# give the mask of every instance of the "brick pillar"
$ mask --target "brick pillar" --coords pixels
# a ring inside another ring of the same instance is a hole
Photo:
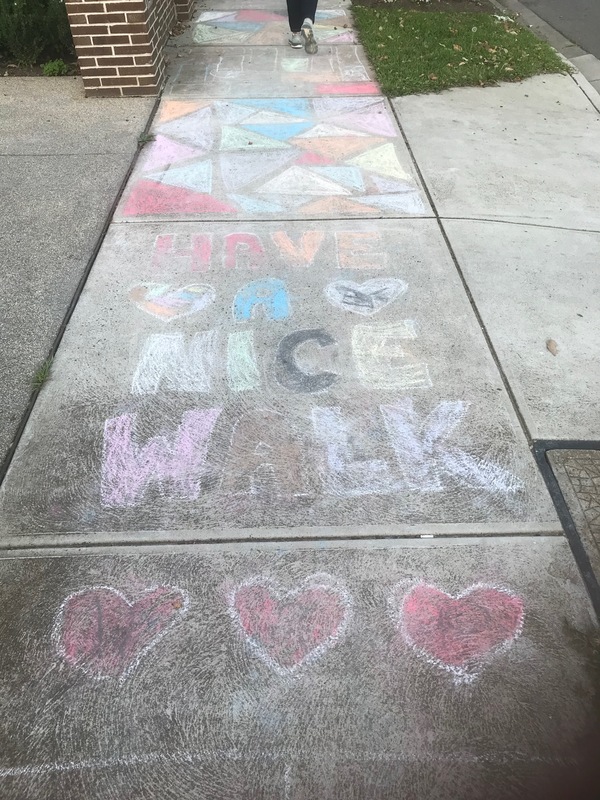
[[[165,64],[163,49],[176,18],[175,0],[66,0],[66,6],[82,76],[86,95],[108,97],[123,96],[158,95],[165,78]]]
[[[195,0],[175,0],[175,4],[177,17],[178,21],[185,21],[189,20],[192,16]]]

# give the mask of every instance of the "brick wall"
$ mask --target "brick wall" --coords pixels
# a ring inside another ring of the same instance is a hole
[[[175,0],[176,11],[177,15],[177,19],[180,21],[185,21],[190,19],[192,15],[195,2],[195,0]]]
[[[66,5],[85,90],[87,96],[133,96],[158,94],[165,79],[165,63],[163,49],[170,31],[176,20],[176,0],[66,0]],[[188,1],[179,4],[187,6]]]

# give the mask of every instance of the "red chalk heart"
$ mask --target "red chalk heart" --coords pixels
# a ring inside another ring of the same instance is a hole
[[[464,675],[468,669],[472,669],[494,650],[510,643],[518,636],[522,628],[524,611],[521,599],[507,590],[481,584],[475,585],[456,596],[449,595],[433,586],[419,584],[406,594],[402,601],[400,612],[402,631],[408,643],[428,659],[458,675]]]
[[[111,587],[92,587],[70,595],[65,599],[57,616],[54,628],[55,643],[62,658],[71,666],[82,670],[98,678],[124,678],[137,666],[143,655],[153,648],[183,614],[187,611],[188,601],[186,593],[176,587],[160,586],[146,591],[142,598],[132,603],[122,593]]]
[[[229,601],[229,611],[250,645],[263,661],[281,675],[294,675],[302,666],[313,662],[337,642],[344,633],[350,618],[352,601],[346,591],[329,584],[326,576],[314,576],[305,581],[301,587],[287,592],[276,589],[266,579],[256,578],[243,583],[232,592]]]

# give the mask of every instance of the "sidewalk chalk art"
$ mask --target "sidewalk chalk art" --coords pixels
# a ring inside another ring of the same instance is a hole
[[[418,217],[427,213],[427,206],[414,174],[412,164],[385,101],[379,97],[326,97],[315,99],[264,99],[201,101],[163,101],[154,141],[144,149],[143,157],[129,185],[119,213],[122,218],[133,221],[149,218],[251,219],[357,217]],[[195,256],[201,264],[205,256],[199,248]],[[251,235],[245,240],[249,247],[257,240]],[[292,73],[295,80],[306,80],[307,76]]]
[[[389,607],[393,622],[410,648],[428,663],[451,673],[455,684],[471,683],[476,680],[487,663],[495,656],[511,647],[521,634],[524,620],[524,608],[522,600],[508,589],[486,584],[475,584],[456,595],[451,595],[432,585],[419,582],[400,598],[401,589],[397,587],[390,596]]]
[[[280,676],[295,676],[304,668],[320,659],[344,637],[352,616],[352,597],[330,575],[320,574],[309,577],[297,588],[286,591],[266,578],[256,577],[244,582],[231,591],[228,601],[228,608],[233,623],[249,647],[263,662]]]
[[[70,594],[63,602],[56,617],[53,632],[53,640],[59,656],[66,664],[98,679],[114,678],[122,682],[137,668],[144,656],[158,644],[161,640],[187,612],[189,604],[187,593],[176,587],[163,585],[147,589],[137,600],[131,600],[115,588],[106,586],[94,586]]]

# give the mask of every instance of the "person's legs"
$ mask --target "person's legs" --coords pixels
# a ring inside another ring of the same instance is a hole
[[[317,4],[318,0],[287,0],[288,17],[291,33],[289,40],[290,44],[293,48],[300,48],[304,46],[307,53],[312,54],[318,52],[318,46],[315,39],[312,25],[315,19]]]
[[[287,0],[288,17],[290,29],[292,33],[300,33],[301,27],[305,19],[304,8],[304,4],[305,0]]]

